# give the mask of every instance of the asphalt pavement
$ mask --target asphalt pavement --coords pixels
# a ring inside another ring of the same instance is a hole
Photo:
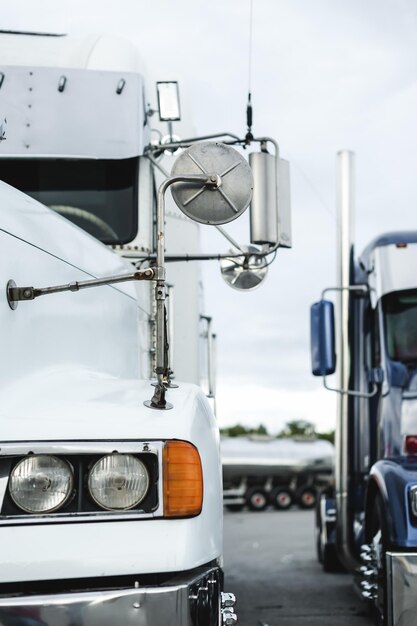
[[[289,511],[240,512],[236,513],[225,511],[225,545],[224,554],[225,590],[236,594],[238,601],[236,609],[240,626],[372,626],[373,622],[370,618],[366,606],[357,596],[353,588],[351,576],[345,573],[325,574],[316,559],[314,543],[314,514],[310,511],[293,509]]]

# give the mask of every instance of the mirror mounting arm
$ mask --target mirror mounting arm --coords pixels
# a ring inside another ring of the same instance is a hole
[[[215,227],[221,234],[225,238],[242,254],[244,253],[241,246],[219,225],[215,225]],[[147,157],[160,172],[167,178],[169,178],[169,174],[166,169],[161,166],[158,162],[152,155],[148,153]],[[218,255],[214,258],[217,260],[220,260],[220,258],[231,258],[226,255]],[[188,258],[182,257],[181,256],[181,260],[194,260],[190,258],[189,259],[189,255],[184,255]],[[200,257],[195,260],[208,260],[204,257]],[[170,261],[169,257],[165,260]],[[239,254],[235,256],[240,256]]]
[[[369,286],[365,284],[360,284],[356,285],[341,287],[330,287],[323,290],[321,295],[321,299],[325,299],[326,294],[329,292],[337,292],[346,291],[357,292],[364,295],[368,293],[370,290]]]
[[[326,389],[340,394],[345,395],[362,398],[373,398],[378,392],[378,386],[373,381],[371,390],[369,393],[356,391],[348,389],[342,389],[331,387],[327,384],[326,376],[323,376],[323,384]],[[347,291],[360,294],[360,295],[365,296],[369,291],[369,286],[366,284],[360,284],[356,285],[352,285],[343,287],[335,287],[327,288],[322,291],[322,300],[326,299],[325,296],[328,292],[338,292]]]
[[[345,395],[362,398],[371,398],[375,396],[378,392],[378,386],[374,383],[372,383],[372,390],[368,393],[362,392],[358,392],[353,390],[345,389],[340,389],[331,387],[327,384],[326,377],[327,376],[323,376],[323,384],[326,390],[332,391],[337,393],[341,395]]]
[[[163,410],[171,409],[172,405],[166,401],[165,396],[169,381],[169,364],[166,357],[165,316],[165,301],[166,297],[165,270],[165,194],[169,187],[177,182],[199,183],[211,187],[216,187],[220,185],[220,176],[210,175],[179,175],[168,178],[159,187],[157,199],[157,238],[155,275],[156,279],[155,295],[156,303],[156,365],[155,372],[157,376],[157,382],[155,386],[155,391],[150,401],[143,403],[149,408]]]
[[[12,309],[16,309],[18,301],[30,301],[35,299],[40,296],[70,291],[75,292],[83,289],[120,283],[125,282],[143,280],[155,280],[155,272],[153,268],[148,268],[142,271],[136,271],[134,273],[83,281],[76,281],[66,284],[43,288],[25,287],[17,287],[13,280],[9,280],[7,284],[7,297],[9,305]]]

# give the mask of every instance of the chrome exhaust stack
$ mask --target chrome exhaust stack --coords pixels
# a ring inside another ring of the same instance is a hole
[[[339,288],[337,313],[339,318],[337,326],[337,351],[338,357],[337,378],[337,389],[349,389],[350,362],[349,343],[349,315],[350,293],[349,288],[352,284],[352,275],[354,248],[354,198],[355,194],[354,175],[354,153],[350,151],[340,151],[337,156],[337,203],[338,225],[338,269],[337,284]],[[349,569],[356,568],[357,562],[351,548],[348,503],[348,412],[350,400],[349,395],[345,393],[338,393],[337,406],[335,485],[336,489],[336,533],[338,554],[343,564]]]

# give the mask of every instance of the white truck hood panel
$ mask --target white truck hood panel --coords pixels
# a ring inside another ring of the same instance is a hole
[[[143,402],[150,399],[155,389],[147,381],[125,380],[92,371],[63,368],[59,370],[45,370],[0,389],[0,441],[51,441],[127,439],[191,438],[190,425],[193,416],[202,411],[207,412],[207,406],[202,393],[197,386],[184,383],[177,389],[169,390],[167,396],[174,408],[168,411],[153,410],[144,406]]]
[[[59,371],[44,371],[16,383],[15,388],[0,391],[0,441],[8,442],[140,439],[144,440],[176,438],[192,442],[198,449],[202,460],[204,487],[203,510],[199,516],[189,519],[153,519],[80,523],[32,524],[20,526],[0,526],[0,540],[2,547],[2,567],[0,571],[0,582],[12,582],[146,574],[189,570],[220,557],[222,552],[222,495],[218,431],[214,417],[204,396],[197,386],[181,383],[179,388],[168,392],[168,398],[174,405],[173,410],[161,411],[145,408],[143,401],[151,398],[153,390],[149,382],[119,379],[89,371],[63,369]]]

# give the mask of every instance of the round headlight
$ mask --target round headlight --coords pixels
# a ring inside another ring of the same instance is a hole
[[[72,492],[73,486],[73,471],[68,463],[54,456],[44,455],[31,455],[18,462],[12,471],[9,482],[9,493],[14,503],[25,512],[45,514],[55,511],[65,504]]]
[[[88,481],[88,485],[90,493],[95,502],[101,507],[108,510],[125,510],[130,509],[138,505],[146,495],[149,484],[149,476],[145,465],[133,455],[125,454],[112,454],[103,457],[96,462],[90,471]]]

